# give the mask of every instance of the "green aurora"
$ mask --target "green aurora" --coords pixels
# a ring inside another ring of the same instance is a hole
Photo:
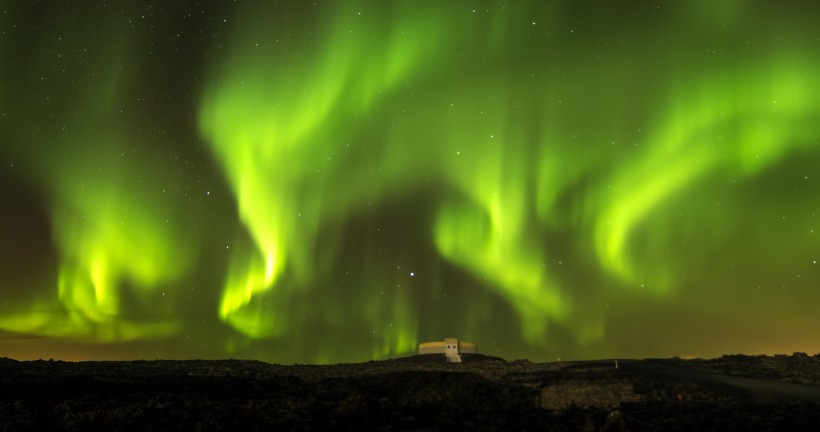
[[[419,342],[453,336],[478,342],[480,351],[508,358],[553,359],[820,351],[820,217],[820,7],[804,2],[688,1],[355,1],[275,2],[243,0],[215,7],[157,1],[91,2],[73,5],[0,0],[0,224],[0,355],[18,358],[254,358],[282,363],[362,361],[412,354]]]

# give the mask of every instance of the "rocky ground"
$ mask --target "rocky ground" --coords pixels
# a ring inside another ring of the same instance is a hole
[[[699,370],[736,376],[753,377],[792,383],[820,386],[820,354],[810,356],[805,353],[793,353],[792,355],[756,356],[728,355],[713,359],[682,360],[678,358],[666,359],[655,361],[679,365]]]
[[[708,360],[665,359],[545,363],[509,361],[477,355],[466,358],[464,364],[446,364],[441,357],[417,356],[387,361],[333,365],[278,365],[252,361],[150,361],[104,362],[18,361],[0,358],[0,425],[3,431],[28,430],[301,430],[330,429],[359,430],[670,430],[818,430],[820,423],[820,355],[796,354],[789,356],[761,357],[729,356]]]

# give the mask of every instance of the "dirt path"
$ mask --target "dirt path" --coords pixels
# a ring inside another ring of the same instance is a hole
[[[676,379],[692,382],[707,388],[718,395],[734,397],[750,396],[754,398],[755,402],[762,404],[772,404],[793,401],[803,401],[820,402],[820,387],[760,379],[740,377],[706,372],[641,360],[619,360],[619,363],[624,370],[665,379]]]

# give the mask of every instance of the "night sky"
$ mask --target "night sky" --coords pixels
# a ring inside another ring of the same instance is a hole
[[[415,1],[63,1],[1,0],[0,15],[0,355],[22,359],[247,358],[286,363],[365,361],[414,354],[417,343],[455,337],[479,343],[480,353],[535,360],[820,352],[820,5],[807,1]]]

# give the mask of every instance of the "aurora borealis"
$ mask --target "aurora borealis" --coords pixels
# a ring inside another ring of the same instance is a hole
[[[454,337],[477,342],[481,353],[536,360],[820,351],[820,7],[801,1],[390,1],[233,1],[218,5],[163,1],[61,2],[0,0],[0,224],[0,356],[23,358],[251,358],[279,362],[363,361],[413,353],[418,342]]]

